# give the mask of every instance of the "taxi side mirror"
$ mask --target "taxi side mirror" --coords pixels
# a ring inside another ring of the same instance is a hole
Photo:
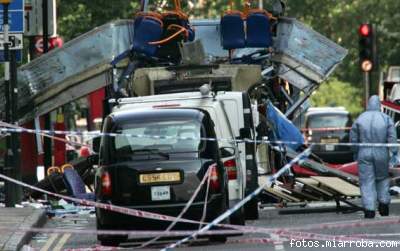
[[[235,155],[235,148],[231,147],[221,147],[220,149],[221,157],[224,158],[231,157]]]

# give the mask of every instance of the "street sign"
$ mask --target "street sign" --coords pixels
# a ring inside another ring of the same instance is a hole
[[[13,0],[13,2],[9,4],[9,9],[10,11],[15,10],[23,10],[24,5],[24,1],[22,0]],[[1,4],[0,9],[1,13],[3,11],[3,7]]]
[[[63,42],[62,38],[58,37],[51,37],[53,38],[49,38],[48,45],[49,50],[50,50],[57,48],[61,48],[63,46]],[[35,38],[35,46],[36,52],[40,54],[43,53],[43,37],[39,36]]]
[[[14,0],[9,6],[9,20],[10,28],[9,32],[12,33],[23,33],[24,31],[24,0]],[[0,4],[0,32],[3,32],[3,6],[4,5]]]
[[[22,62],[22,50],[16,50],[16,61],[18,62]],[[4,50],[0,50],[0,62],[5,62],[4,54]]]
[[[17,60],[19,63],[22,59],[23,38],[24,26],[24,0],[15,0],[9,4],[9,34],[10,50],[16,50],[16,54]],[[4,50],[3,28],[3,12],[4,14],[3,4],[0,4],[0,62],[4,62],[4,53],[3,48]]]
[[[23,11],[10,11],[9,14],[9,23],[10,27],[9,32],[12,33],[23,33],[24,31],[24,15]],[[1,9],[0,16],[0,31],[2,34],[3,30],[3,13]]]
[[[42,6],[43,0],[30,0],[26,1],[25,8],[25,33],[24,31],[25,36],[43,36],[43,10]],[[53,37],[57,35],[56,16],[56,0],[48,0],[48,36]]]
[[[19,34],[9,34],[9,49],[12,50],[22,50],[23,48],[23,42],[22,44],[23,38],[23,34],[21,33]],[[2,33],[0,33],[0,50],[3,50],[4,48],[4,37]]]

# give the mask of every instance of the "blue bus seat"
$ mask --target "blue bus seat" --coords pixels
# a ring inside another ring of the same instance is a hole
[[[134,33],[133,45],[132,46],[134,51],[151,57],[156,55],[158,47],[158,45],[152,45],[148,43],[160,40],[162,36],[163,32],[163,22],[156,17],[152,16],[138,16],[134,23],[135,30]]]
[[[247,17],[246,28],[246,33],[247,37],[246,42],[246,47],[254,47],[258,48],[261,47],[266,48],[272,46],[273,41],[272,40],[272,34],[271,29],[270,20],[266,12],[262,10],[254,10],[250,11]]]
[[[71,168],[69,168],[64,170],[64,178],[66,185],[67,190],[69,194],[76,198],[81,199],[91,200],[95,200],[95,195],[92,193],[87,193],[85,187],[85,185],[82,179],[76,170]]]
[[[234,12],[229,12],[222,16],[220,23],[222,44],[223,48],[229,50],[239,48],[244,48],[246,43],[245,42],[245,36],[244,23],[243,16],[241,12],[236,11]]]

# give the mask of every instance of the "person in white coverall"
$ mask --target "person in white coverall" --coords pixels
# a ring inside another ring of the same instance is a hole
[[[358,162],[358,168],[360,187],[365,216],[365,218],[375,218],[376,203],[377,199],[379,204],[378,210],[381,216],[389,216],[389,210],[390,199],[389,188],[390,183],[389,174],[389,164],[394,165],[397,163],[397,147],[358,146],[354,146],[355,156]],[[370,96],[366,111],[360,115],[353,124],[350,134],[350,139],[351,143],[396,143],[397,138],[393,120],[387,115],[381,112],[381,105],[378,95]]]

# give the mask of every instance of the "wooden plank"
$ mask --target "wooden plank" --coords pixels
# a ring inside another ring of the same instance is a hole
[[[294,188],[289,188],[285,186],[284,185],[282,182],[277,181],[275,182],[278,186],[278,188],[282,190],[282,191],[291,195],[302,200],[306,200],[310,201],[315,200],[319,200],[319,199],[311,194],[304,191],[304,186],[301,184],[295,185]]]
[[[331,193],[331,192],[324,189],[318,186],[321,184],[318,181],[311,178],[296,178],[296,182],[297,181],[325,195],[329,197],[333,197],[335,195]]]
[[[281,189],[275,186],[273,187],[268,187],[264,189],[268,192],[278,197],[287,201],[300,202],[301,202],[301,200],[288,194],[284,193]]]
[[[318,201],[323,199],[323,197],[328,197],[323,194],[313,189],[307,185],[296,181],[294,187],[294,191],[297,192],[306,198],[310,201]]]
[[[302,183],[307,185],[318,186],[319,184],[320,183],[316,180],[309,178],[296,178],[296,181],[298,181]]]
[[[271,188],[270,186],[266,186],[265,191],[277,198],[282,199],[289,202],[301,202],[301,200],[295,197],[290,195],[290,191],[287,190],[276,185],[275,185]],[[260,186],[262,186],[266,184],[268,182],[267,177],[268,176],[259,176],[258,179]]]
[[[311,178],[318,181],[319,182],[323,185],[343,195],[351,197],[359,197],[361,196],[359,187],[356,186],[336,177],[328,177],[316,176],[312,176]]]

